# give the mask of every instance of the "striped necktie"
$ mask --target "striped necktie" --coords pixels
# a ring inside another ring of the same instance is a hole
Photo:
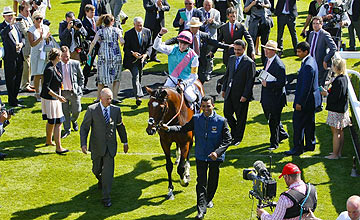
[[[108,109],[106,108],[104,108],[104,117],[106,124],[108,124],[110,120],[109,113],[108,114]]]

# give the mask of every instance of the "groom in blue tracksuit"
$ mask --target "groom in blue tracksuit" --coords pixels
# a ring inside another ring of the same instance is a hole
[[[195,151],[197,175],[197,183],[196,187],[197,197],[197,207],[198,213],[195,219],[203,219],[207,208],[212,208],[213,204],[212,200],[215,194],[218,184],[220,164],[225,160],[225,151],[231,143],[232,138],[227,124],[227,120],[214,112],[214,101],[212,97],[206,96],[201,99],[201,108],[203,113],[194,115],[188,123],[182,126],[167,126],[163,125],[162,129],[168,131],[183,132],[194,131],[195,139]],[[208,179],[207,177],[207,171],[209,169]]]

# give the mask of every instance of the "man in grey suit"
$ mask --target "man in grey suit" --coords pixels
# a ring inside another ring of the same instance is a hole
[[[127,136],[126,130],[122,120],[120,108],[110,104],[113,98],[113,94],[109,88],[104,88],[100,94],[100,102],[89,106],[82,122],[80,130],[81,149],[84,154],[87,154],[87,139],[90,128],[91,128],[91,132],[89,146],[89,150],[91,153],[91,157],[93,164],[92,171],[98,180],[98,188],[102,190],[102,201],[105,207],[111,207],[111,202],[110,195],[114,172],[114,160],[117,150],[117,142],[116,131],[117,131],[123,144],[123,150],[125,154],[128,151]]]
[[[16,24],[18,28],[23,36],[25,40],[25,44],[23,50],[24,61],[23,62],[23,72],[20,87],[21,90],[25,92],[35,92],[35,90],[30,84],[31,79],[30,72],[30,55],[31,47],[28,38],[28,30],[33,24],[31,17],[30,10],[30,6],[29,4],[25,2],[19,6],[19,10],[20,12],[17,19],[21,18],[21,20],[16,22]]]
[[[313,19],[313,30],[310,34],[308,40],[309,45],[310,43],[310,55],[315,59],[318,66],[318,81],[319,85],[324,86],[327,74],[327,68],[330,64],[331,60],[337,49],[336,45],[330,34],[322,28],[323,24],[322,18],[316,15]]]
[[[57,63],[58,70],[62,73],[63,79],[63,85],[64,89],[62,90],[62,94],[65,98],[66,102],[62,103],[62,107],[65,119],[64,124],[64,129],[65,131],[61,137],[65,138],[69,135],[71,131],[70,122],[71,120],[73,127],[74,131],[78,131],[78,125],[77,120],[81,111],[81,101],[80,101],[82,94],[82,87],[84,82],[84,78],[80,64],[80,62],[75,60],[70,59],[70,49],[66,46],[62,46],[61,49],[62,52],[61,57],[61,62]]]

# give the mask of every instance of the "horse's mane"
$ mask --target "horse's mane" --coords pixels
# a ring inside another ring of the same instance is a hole
[[[157,88],[154,93],[154,98],[155,96],[156,100],[161,101],[162,101],[162,102],[166,100],[167,96],[168,95],[169,95],[166,90],[169,90],[175,93],[175,94],[179,94],[180,95],[174,87],[168,87],[162,86],[158,88]],[[166,93],[166,94],[164,93],[165,91]]]

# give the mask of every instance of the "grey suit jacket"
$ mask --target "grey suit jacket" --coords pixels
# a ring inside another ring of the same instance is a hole
[[[315,59],[318,66],[318,71],[322,73],[325,69],[323,67],[323,61],[327,62],[325,63],[330,63],[331,59],[335,53],[337,49],[337,48],[334,41],[329,33],[323,29],[320,29],[315,50]],[[314,31],[312,31],[309,36],[308,41],[309,45],[311,46],[313,39],[314,33]],[[311,49],[312,48],[310,46],[310,51]],[[329,48],[329,51],[326,50]]]
[[[87,110],[80,128],[80,136],[81,146],[87,145],[88,134],[91,127],[91,131],[89,145],[89,150],[92,154],[91,155],[92,159],[104,156],[108,149],[110,156],[115,157],[117,150],[117,144],[116,129],[120,137],[122,143],[127,143],[127,136],[125,127],[122,121],[121,112],[120,108],[114,105],[110,105],[110,122],[106,124],[101,107],[100,103],[96,103],[89,106]]]
[[[214,22],[211,24],[209,24],[209,33],[211,38],[213,39],[217,39],[217,30],[222,24],[220,20],[220,12],[217,10],[213,8],[211,8],[209,12],[210,12],[210,18],[214,18]],[[203,14],[205,21],[209,18],[206,17],[206,11],[203,7],[199,9]],[[205,26],[206,24],[202,25]]]
[[[25,56],[29,56],[31,51],[31,48],[28,37],[28,33],[27,33],[29,28],[34,25],[33,24],[32,20],[29,16],[28,18],[25,17],[21,14],[19,14],[18,17],[22,18],[22,20],[15,23],[23,36],[23,39],[25,39],[25,44],[23,50],[23,55]]]
[[[82,87],[84,83],[84,78],[82,70],[79,61],[70,59],[68,62],[70,65],[70,71],[72,86],[74,94],[78,96],[82,96],[83,92],[82,91]],[[63,74],[62,69],[62,62],[59,62],[57,65],[60,72]]]

